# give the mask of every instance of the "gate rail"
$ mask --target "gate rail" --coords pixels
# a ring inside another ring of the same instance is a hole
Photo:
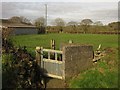
[[[50,59],[50,54],[53,53],[55,54],[55,60],[58,60],[57,58],[58,56],[58,54],[63,54],[63,51],[56,50],[48,49],[43,49],[41,53],[46,52],[48,52],[48,59],[51,60],[53,59]]]

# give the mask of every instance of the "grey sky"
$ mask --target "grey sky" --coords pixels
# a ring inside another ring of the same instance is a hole
[[[3,2],[119,2],[119,0],[2,0],[4,1],[0,0]]]
[[[101,21],[105,24],[115,21],[118,21],[118,3],[116,2],[84,2],[2,2],[2,18],[9,18],[13,16],[24,16],[33,21],[35,19],[42,16],[45,16],[45,5],[43,5],[47,3],[48,7],[48,24],[55,20],[54,19],[59,17],[64,19],[67,22],[71,21],[75,21],[79,22],[83,19],[88,18],[92,19],[94,21]]]

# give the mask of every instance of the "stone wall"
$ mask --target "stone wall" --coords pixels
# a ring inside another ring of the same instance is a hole
[[[67,44],[69,45],[64,45],[62,49],[63,49],[63,60],[65,63],[65,69],[64,67],[65,71],[64,71],[65,73],[65,80],[68,80],[76,75],[77,75],[84,70],[86,70],[92,66],[93,52],[93,46],[89,45],[81,45]]]

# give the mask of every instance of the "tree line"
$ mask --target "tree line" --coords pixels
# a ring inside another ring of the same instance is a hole
[[[52,23],[51,21],[51,25],[56,26],[64,26],[77,25],[81,25],[79,24],[84,25],[88,25],[95,24],[93,25],[103,26],[103,23],[100,21],[94,22],[90,19],[83,19],[81,22],[71,21],[67,23],[65,22],[66,21],[61,18],[56,18]],[[10,18],[9,21],[12,22],[21,23],[25,24],[29,24],[39,26],[45,26],[46,22],[45,18],[44,17],[40,17],[34,20],[33,22],[27,18],[23,16],[14,16]]]
[[[91,19],[84,19],[79,22],[73,21],[71,21],[67,23],[61,18],[57,18],[50,24],[53,26],[46,26],[46,19],[44,17],[40,17],[36,19],[32,22],[28,19],[26,17],[22,16],[18,17],[20,16],[13,16],[15,17],[11,17],[9,20],[9,21],[17,23],[21,23],[31,25],[35,25],[38,30],[38,33],[53,32],[67,32],[65,31],[70,32],[80,32],[80,30],[84,33],[85,33],[89,32],[91,28],[92,29],[93,29],[95,30],[91,30],[92,31],[97,32],[97,27],[98,28],[100,29],[98,31],[103,31],[104,28],[104,31],[115,31],[119,30],[119,27],[118,27],[120,23],[120,22],[112,22],[107,25],[102,25],[104,24],[100,21],[93,22]],[[70,30],[67,30],[68,29]]]

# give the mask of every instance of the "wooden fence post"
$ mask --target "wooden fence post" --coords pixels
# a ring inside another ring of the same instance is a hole
[[[55,40],[52,39],[50,45],[51,43],[51,49],[55,50]],[[55,59],[55,53],[50,53],[50,55],[52,55]]]
[[[52,39],[50,45],[51,43],[51,49],[55,50],[55,40]]]
[[[43,67],[43,47],[40,47],[40,51],[41,49],[40,54],[41,52],[40,57],[40,64],[42,69]]]
[[[35,49],[36,55],[36,61],[39,66],[41,66],[41,48],[40,47],[36,47],[36,51]]]

